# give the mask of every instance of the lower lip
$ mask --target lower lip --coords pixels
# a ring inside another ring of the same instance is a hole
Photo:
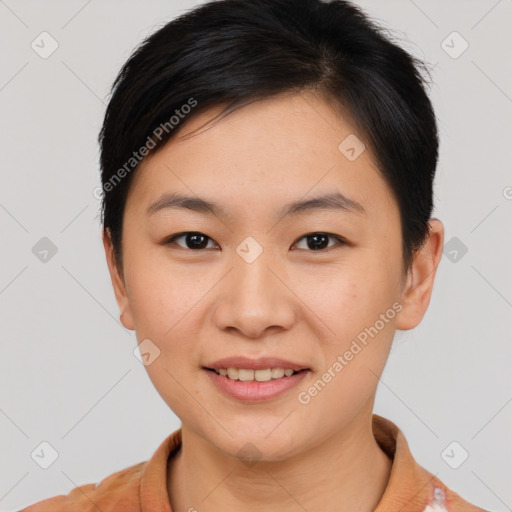
[[[309,372],[309,370],[304,370],[290,376],[263,382],[257,381],[248,381],[232,380],[227,377],[222,376],[213,371],[202,369],[219,389],[231,397],[244,401],[258,402],[272,399],[278,396],[297,385]]]

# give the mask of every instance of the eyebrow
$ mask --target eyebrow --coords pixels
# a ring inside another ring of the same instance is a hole
[[[277,217],[281,217],[293,216],[319,210],[338,210],[365,215],[367,214],[362,204],[346,196],[339,192],[333,192],[309,199],[305,200],[299,200],[285,205],[276,213]],[[147,214],[152,215],[164,209],[183,209],[213,215],[220,217],[229,218],[227,212],[217,203],[198,197],[190,196],[174,193],[164,193],[161,197],[151,204],[147,209]]]

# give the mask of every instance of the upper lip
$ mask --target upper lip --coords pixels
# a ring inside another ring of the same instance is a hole
[[[291,369],[298,371],[310,368],[299,363],[275,357],[264,357],[253,359],[241,356],[236,356],[234,357],[227,357],[205,365],[205,368],[214,369],[225,369],[229,368],[246,369],[253,369],[255,370],[273,368]]]

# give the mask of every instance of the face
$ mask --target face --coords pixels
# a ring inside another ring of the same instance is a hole
[[[145,367],[159,394],[189,430],[224,453],[235,456],[248,441],[255,444],[264,460],[283,460],[339,434],[356,419],[371,413],[376,387],[388,355],[395,330],[416,326],[429,302],[432,272],[438,262],[439,248],[418,263],[415,274],[403,280],[402,244],[399,211],[392,193],[375,166],[368,149],[357,155],[362,146],[356,146],[354,154],[343,143],[365,138],[319,98],[305,92],[252,103],[187,137],[215,115],[213,110],[190,121],[173,141],[142,162],[132,182],[126,204],[123,225],[123,274],[115,267],[108,239],[104,238],[110,270],[125,327],[135,330],[139,344],[145,340],[153,361]],[[210,370],[228,367],[244,369],[235,381]],[[188,196],[195,201],[170,201],[171,195]],[[301,370],[285,377],[279,368]],[[197,199],[216,204],[211,208]]]

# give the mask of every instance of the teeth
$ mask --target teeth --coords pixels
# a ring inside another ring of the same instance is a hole
[[[281,368],[275,368],[271,369],[271,374],[272,378],[276,379],[277,378],[282,378],[285,374],[285,370]]]
[[[258,370],[248,369],[226,368],[228,369],[215,369],[214,371],[221,376],[225,376],[232,380],[249,381],[253,381],[255,380],[261,382],[268,381],[275,379],[283,378],[284,376],[289,377],[296,373],[293,369],[274,368],[262,369]]]
[[[271,369],[264,369],[262,370],[255,370],[254,374],[256,382],[257,381],[268,381],[272,379],[271,373]]]
[[[243,381],[250,381],[254,380],[254,370],[250,369],[239,369],[238,372],[238,380]],[[230,374],[230,378],[232,378],[231,376]]]
[[[232,368],[228,368],[227,371],[227,375],[230,379],[234,380],[238,380],[238,369]]]

